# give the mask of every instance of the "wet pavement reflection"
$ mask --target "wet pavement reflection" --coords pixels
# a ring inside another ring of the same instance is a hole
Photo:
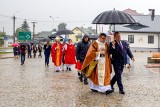
[[[148,69],[144,66],[147,62],[147,57],[151,56],[152,53],[134,53],[136,61],[137,62],[131,63],[131,69],[125,68],[123,74],[123,82],[126,94],[124,95],[120,95],[118,89],[117,85],[115,85],[115,92],[111,94],[106,96],[105,94],[91,92],[88,86],[84,85],[79,80],[77,75],[77,71],[74,69],[71,71],[58,72],[54,72],[54,68],[51,62],[49,67],[45,67],[44,62],[44,58],[26,59],[25,65],[20,65],[20,60],[18,59],[16,60],[12,58],[8,59],[0,59],[0,106],[3,107],[159,107],[160,103],[160,73],[158,68]]]

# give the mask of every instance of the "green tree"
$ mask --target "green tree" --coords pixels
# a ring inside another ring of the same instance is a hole
[[[58,26],[58,31],[61,30],[66,29],[67,24],[65,23],[60,23]]]
[[[30,28],[26,19],[25,19],[22,24],[21,29],[21,31],[25,32],[29,32],[30,31],[29,27]]]
[[[5,35],[7,34],[5,32],[1,32],[0,30],[0,46],[4,44],[4,40],[3,40]]]
[[[3,37],[7,34],[5,32],[1,32],[0,30],[0,37]]]
[[[18,33],[21,32],[22,32],[22,31],[21,27],[20,27],[16,29],[16,36],[18,36]]]

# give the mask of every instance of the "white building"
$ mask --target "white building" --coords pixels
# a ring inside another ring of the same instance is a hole
[[[151,15],[138,15],[136,16],[131,16],[139,23],[141,24],[137,25],[116,25],[115,27],[115,31],[119,31],[121,34],[121,39],[123,40],[127,40],[130,44],[131,50],[134,51],[160,51],[160,15],[156,15],[154,18],[154,21],[151,20]]]

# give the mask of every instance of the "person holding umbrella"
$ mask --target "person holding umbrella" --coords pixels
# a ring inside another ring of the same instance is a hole
[[[14,58],[17,59],[19,58],[20,53],[20,49],[18,45],[13,47]]]
[[[134,57],[131,52],[129,48],[128,49],[128,44],[124,41],[121,40],[121,37],[119,32],[115,32],[114,34],[114,38],[115,40],[110,43],[110,47],[109,48],[110,54],[112,54],[112,62],[115,74],[111,80],[111,86],[114,91],[114,87],[113,87],[116,81],[119,88],[119,93],[121,94],[125,94],[122,82],[122,74],[124,66],[127,61],[127,54],[132,60],[133,61],[135,60]]]
[[[47,45],[46,43],[43,48],[44,50],[45,62],[45,66],[49,66],[49,60],[50,56],[51,46],[49,42],[50,41],[47,41]]]
[[[56,43],[54,43],[51,50],[52,62],[54,63],[55,67],[55,71],[58,72],[61,70],[60,67],[62,63],[63,47],[63,46],[60,42],[60,38],[58,35],[55,39]]]

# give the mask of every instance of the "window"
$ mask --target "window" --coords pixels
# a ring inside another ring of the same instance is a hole
[[[134,35],[128,35],[128,42],[130,43],[134,43]]]
[[[154,42],[154,36],[153,35],[149,35],[148,38],[148,42],[149,44],[153,44]]]

